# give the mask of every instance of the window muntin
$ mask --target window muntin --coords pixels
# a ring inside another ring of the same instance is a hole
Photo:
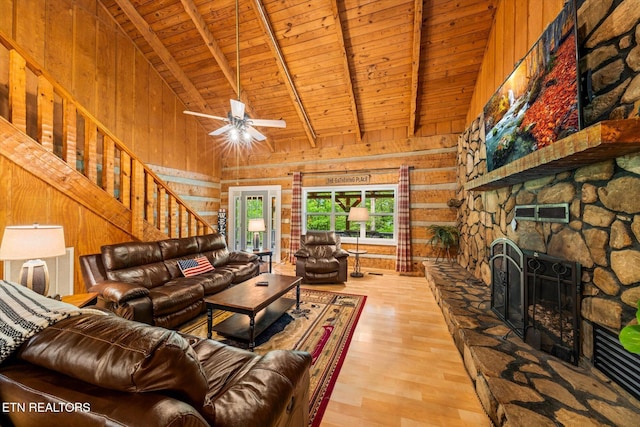
[[[396,240],[395,214],[396,210],[396,196],[397,186],[393,185],[383,186],[339,187],[329,188],[309,188],[303,189],[303,205],[306,209],[303,213],[303,230],[321,230],[325,231],[334,230],[341,236],[344,242],[354,242],[357,236],[362,243],[382,244],[395,244]],[[369,212],[371,218],[365,223],[348,221],[349,209],[360,206],[365,206]]]

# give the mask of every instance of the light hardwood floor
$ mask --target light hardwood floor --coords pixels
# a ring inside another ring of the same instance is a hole
[[[487,426],[491,425],[478,400],[458,352],[448,331],[440,310],[424,278],[400,276],[393,271],[377,270],[381,275],[371,275],[372,270],[366,270],[363,279],[350,278],[345,285],[302,285],[305,287],[365,295],[367,300],[327,409],[322,420],[321,427],[391,426],[396,427],[433,426]],[[281,264],[274,267],[275,272],[294,275],[292,265]]]

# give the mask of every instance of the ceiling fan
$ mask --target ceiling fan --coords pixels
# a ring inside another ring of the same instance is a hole
[[[267,127],[285,128],[287,123],[283,120],[252,119],[245,113],[245,104],[240,101],[241,88],[240,83],[239,32],[239,9],[238,0],[235,3],[236,23],[236,55],[237,71],[236,76],[237,100],[230,99],[231,110],[226,117],[216,116],[187,110],[183,111],[186,114],[222,121],[228,123],[223,126],[209,133],[209,135],[216,136],[221,135],[226,133],[228,140],[234,143],[243,142],[248,143],[253,140],[262,141],[267,138],[252,126]]]

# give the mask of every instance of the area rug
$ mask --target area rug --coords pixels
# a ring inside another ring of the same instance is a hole
[[[309,352],[312,356],[312,365],[310,371],[310,400],[309,404],[310,426],[314,427],[319,426],[340,370],[343,363],[358,320],[366,301],[366,296],[315,290],[302,288],[300,309],[296,310],[294,306],[256,339],[255,353],[262,354],[275,349],[291,349]],[[179,331],[202,337],[207,337],[206,313],[181,327]],[[212,338],[238,347],[247,348],[247,343],[225,338],[214,332]],[[213,319],[214,325],[228,318],[232,313],[216,310]],[[293,291],[286,297],[295,298],[295,292]]]

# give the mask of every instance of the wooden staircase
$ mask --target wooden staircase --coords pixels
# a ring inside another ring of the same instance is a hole
[[[25,52],[0,31],[0,42],[9,52],[9,113],[7,118],[0,117],[0,154],[7,158],[130,235],[134,239],[146,241],[174,237],[184,237],[210,233],[214,228],[193,210],[176,194],[119,139],[77,102],[71,94],[58,84]],[[27,79],[37,79],[37,95],[34,103],[27,89]],[[38,123],[28,127],[28,119]]]

